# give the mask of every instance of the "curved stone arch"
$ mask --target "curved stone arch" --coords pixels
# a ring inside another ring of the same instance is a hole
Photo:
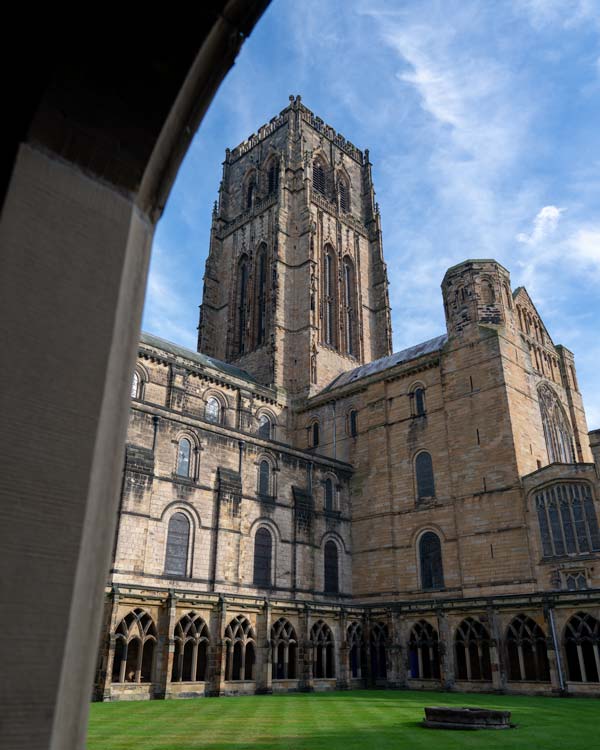
[[[415,551],[417,575],[417,581],[420,589],[432,591],[445,588],[444,577],[444,538],[439,532],[431,528],[423,528],[416,534],[415,545]],[[437,538],[439,545],[439,566],[435,566],[435,570],[431,568],[431,561],[426,561],[423,556],[422,543],[427,534],[433,535]],[[431,585],[426,585],[427,581],[423,579],[431,579]]]
[[[496,286],[492,277],[486,274],[484,274],[479,276],[476,282],[478,288],[480,304],[491,305],[497,303],[497,297]]]
[[[281,161],[281,153],[270,143],[266,156],[262,159],[261,170],[262,181],[261,190],[262,194],[266,196],[271,195],[276,193],[279,185]],[[271,169],[274,169],[274,178],[271,174]]]
[[[138,607],[132,609],[123,616],[114,631],[115,649],[113,660],[111,681],[120,683],[129,682],[136,683],[152,681],[154,676],[156,649],[158,634],[153,617],[147,610]]]
[[[256,481],[255,488],[257,495],[261,495],[276,498],[278,489],[277,477],[279,470],[279,465],[276,457],[272,452],[263,450],[258,454],[254,463],[256,467]],[[264,466],[265,462],[268,466],[268,474],[267,478],[268,486],[266,493],[263,485],[264,479]]]
[[[149,372],[145,365],[144,365],[138,360],[136,363],[132,377],[131,393],[131,397],[140,400],[144,399],[146,385],[149,381]],[[135,381],[137,376],[137,382]]]
[[[541,382],[536,390],[549,463],[559,462],[566,463],[575,463],[575,456],[573,429],[567,413],[557,393],[548,382]]]
[[[297,667],[298,649],[299,643],[295,627],[291,621],[283,615],[271,627],[269,635],[269,645],[271,649],[272,663],[272,679],[297,679]]]
[[[249,531],[247,544],[249,548],[248,552],[252,561],[252,585],[262,587],[272,587],[276,585],[279,553],[279,547],[282,541],[281,533],[276,523],[269,518],[261,517],[254,521]],[[257,561],[257,536],[261,530],[266,530],[270,536],[270,548],[268,562],[262,557],[262,566]],[[265,577],[265,580],[257,581],[257,576],[260,578]],[[265,575],[265,566],[268,566],[267,575]]]
[[[427,499],[432,499],[436,497],[435,478],[435,472],[432,453],[428,448],[420,448],[412,455],[412,461],[414,482],[415,496],[417,504],[421,501]],[[424,460],[420,462],[419,457],[423,455],[429,455],[429,461]],[[428,473],[430,470],[430,477]]]
[[[179,511],[189,516],[189,519],[193,526],[193,530],[194,534],[198,529],[204,528],[201,521],[201,517],[196,507],[191,503],[180,500],[174,500],[166,505],[162,510],[159,518],[161,522],[163,522],[175,513]]]
[[[349,406],[346,407],[345,414],[345,418],[346,434],[351,437],[358,437],[360,409],[353,401]],[[353,427],[353,419],[352,414],[354,414],[354,430]]]
[[[202,615],[192,610],[181,615],[174,627],[172,635],[175,647],[171,678],[172,682],[188,682],[205,681],[208,663],[208,651],[211,641],[210,630],[208,624]]]
[[[265,516],[261,516],[253,521],[248,531],[248,535],[253,541],[257,532],[260,527],[266,527],[272,534],[275,543],[281,543],[283,538],[279,526],[270,518]]]
[[[321,421],[318,415],[314,415],[309,418],[306,426],[308,437],[308,447],[313,448],[319,447],[322,441],[321,428]]]
[[[352,207],[352,181],[343,164],[335,170],[334,176],[335,190],[339,208],[342,211],[346,213],[350,212]],[[345,191],[345,197],[341,191],[341,185]]]
[[[170,510],[164,509],[161,518],[161,522],[166,525],[166,530],[164,539],[162,560],[164,561],[163,570],[163,574],[168,576],[173,574],[169,573],[164,569],[166,565],[168,556],[169,534],[172,519],[178,514],[184,516],[189,524],[187,544],[184,577],[190,578],[192,574],[194,562],[194,554],[196,535],[198,527],[197,522],[198,518],[196,511],[186,504],[179,502],[170,503]]]
[[[219,390],[209,386],[202,394],[202,400],[204,403],[204,420],[214,424],[223,425],[227,425],[227,414],[230,408],[228,398]],[[207,411],[211,399],[216,399],[219,405],[219,419],[212,419],[208,418]]]
[[[256,166],[252,165],[245,172],[242,182],[243,187],[242,194],[242,210],[245,211],[249,210],[253,205],[256,198],[259,187],[259,172]]]
[[[323,472],[321,481],[322,487],[322,499],[323,497],[322,508],[325,510],[336,511],[340,511],[340,482],[338,477],[333,470],[328,469]],[[330,482],[331,494],[331,507],[328,508],[328,491],[327,483]]]
[[[568,618],[563,628],[561,640],[562,649],[566,657],[566,663],[568,679],[573,682],[592,683],[600,683],[600,619],[589,612],[579,611]]]
[[[427,387],[423,380],[415,380],[410,385],[407,390],[410,402],[411,416],[424,416],[427,412]],[[419,397],[418,391],[422,391]]]
[[[250,621],[246,616],[238,614],[225,627],[223,638],[223,643],[226,653],[225,680],[234,681],[253,680],[256,661],[256,638],[254,629]]]
[[[337,545],[341,553],[346,554],[350,554],[350,552],[346,545],[344,538],[336,531],[329,530],[324,533],[321,537],[320,544],[320,549],[324,549],[326,542],[330,540],[334,541]]]
[[[439,651],[440,643],[439,634],[436,625],[431,623],[427,618],[421,618],[413,623],[409,632],[407,652],[408,652],[408,668],[412,679],[440,679],[440,655]]]
[[[447,540],[447,536],[442,527],[434,523],[427,522],[427,524],[419,527],[411,533],[410,539],[410,543],[413,547],[417,548],[421,537],[428,532],[432,532],[436,534],[444,544]]]

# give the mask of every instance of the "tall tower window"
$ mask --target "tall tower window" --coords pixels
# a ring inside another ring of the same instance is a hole
[[[320,194],[325,195],[326,193],[326,185],[325,172],[323,166],[321,162],[316,159],[313,163],[313,189]]]
[[[240,355],[245,352],[246,322],[247,300],[248,267],[247,256],[243,255],[240,260],[238,266],[238,293],[237,297],[238,301],[237,310],[237,353]]]
[[[257,259],[256,296],[257,313],[256,314],[256,342],[257,346],[264,344],[266,336],[266,248],[263,244],[259,251]]]
[[[415,467],[417,490],[417,499],[421,500],[435,497],[435,489],[433,469],[431,455],[427,452],[423,451],[417,455],[415,462]]]
[[[323,286],[324,298],[324,334],[323,338],[325,343],[334,347],[336,346],[336,296],[335,261],[333,248],[328,244],[325,249],[324,260],[323,264],[324,270],[324,282]]]
[[[341,211],[345,213],[349,211],[349,191],[347,186],[343,179],[340,179],[338,183],[338,193],[339,207]]]
[[[256,531],[254,550],[254,559],[253,580],[254,586],[267,587],[271,586],[272,578],[272,536],[268,529],[261,527]]]
[[[274,158],[270,164],[268,168],[267,177],[267,191],[270,196],[277,191],[278,186],[279,168]]]
[[[247,187],[246,198],[246,208],[248,209],[252,208],[255,189],[255,181],[253,176],[249,182]]]
[[[573,448],[573,439],[571,429],[567,418],[556,394],[548,385],[544,384],[538,388],[538,398],[549,462],[575,463],[575,458]]]
[[[351,259],[346,256],[343,262],[344,300],[345,343],[346,347],[346,352],[351,355],[356,355],[355,333],[356,303],[354,276],[354,267]]]
[[[324,551],[324,588],[326,593],[338,593],[339,591],[338,547],[334,542],[330,540],[325,544]]]

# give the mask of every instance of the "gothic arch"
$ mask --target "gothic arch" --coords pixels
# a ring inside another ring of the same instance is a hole
[[[276,438],[277,418],[273,411],[265,407],[261,407],[256,411],[257,429],[257,435],[263,439],[272,440]]]
[[[350,255],[346,254],[342,260],[343,313],[344,327],[344,343],[345,353],[351,356],[358,357],[359,342],[358,344],[358,310],[356,288],[356,276],[354,263]]]
[[[276,194],[279,186],[280,170],[280,154],[276,151],[271,149],[264,160],[262,169],[263,175],[263,194],[266,196]]]
[[[237,615],[230,622],[226,628],[223,640],[226,654],[225,680],[230,681],[254,680],[254,670],[256,659],[256,642],[253,628],[249,620],[242,615]]]
[[[342,168],[337,170],[335,182],[336,186],[336,196],[339,210],[343,213],[349,213],[351,210],[351,181],[349,176],[345,169]]]
[[[115,631],[115,648],[112,673],[112,682],[131,682],[136,683],[153,681],[155,650],[158,637],[156,627],[150,614],[142,608],[135,608],[122,618]]]
[[[204,420],[213,424],[226,425],[226,416],[229,405],[227,399],[220,391],[213,388],[208,388],[204,393],[202,397],[205,403],[204,412]],[[214,405],[215,400],[218,403]]]
[[[335,677],[335,663],[334,640],[332,631],[328,624],[322,620],[319,620],[313,624],[310,633],[310,643],[313,649],[313,677],[316,679],[330,679]]]
[[[272,625],[270,642],[272,653],[272,679],[297,679],[298,640],[295,629],[290,621],[284,617],[281,617]]]
[[[542,628],[532,619],[524,614],[519,614],[510,622],[506,632],[505,642],[507,659],[508,677],[509,681],[550,681],[550,675],[547,651],[547,640]]]
[[[257,197],[257,193],[259,185],[258,180],[258,174],[256,168],[252,167],[247,172],[243,180],[242,203],[242,210],[246,211],[252,208]]]
[[[563,633],[563,644],[566,656],[568,679],[573,682],[600,682],[600,621],[591,614],[581,611],[571,617],[566,624]]]
[[[364,640],[362,624],[356,620],[348,624],[346,635],[346,642],[348,650],[348,659],[349,675],[351,679],[360,679],[364,668],[367,662],[366,645]]]
[[[268,317],[267,312],[268,308],[269,268],[269,261],[267,244],[263,241],[257,249],[254,260],[254,349],[262,346],[267,342],[268,328]]]
[[[315,192],[325,197],[328,197],[328,178],[329,166],[325,157],[319,152],[314,155],[312,162],[312,187]]]
[[[492,681],[491,657],[490,652],[491,638],[488,630],[480,621],[468,616],[460,623],[455,632],[454,641],[457,679],[468,681]]]
[[[247,333],[249,306],[248,289],[250,269],[249,258],[246,253],[242,253],[236,265],[234,312],[235,317],[233,342],[234,354],[239,356],[245,353],[248,348]]]
[[[440,668],[439,637],[436,628],[424,619],[420,619],[412,628],[410,632],[408,647],[409,668],[411,679],[440,679]]]
[[[338,284],[337,261],[336,253],[334,248],[330,243],[326,243],[323,248],[322,259],[322,337],[323,343],[335,349],[339,349],[338,334]]]
[[[537,388],[539,406],[546,445],[549,463],[559,462],[564,463],[575,463],[575,456],[573,446],[573,434],[570,423],[562,405],[555,391],[547,383],[543,383]]]
[[[175,626],[173,634],[175,648],[171,678],[171,682],[189,682],[204,681],[207,675],[208,653],[210,642],[210,635],[208,626],[203,618],[193,610],[182,616]]]

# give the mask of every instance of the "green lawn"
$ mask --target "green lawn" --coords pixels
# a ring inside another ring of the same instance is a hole
[[[544,750],[590,750],[600,746],[600,701],[593,699],[564,699],[539,697],[434,693],[383,690],[223,698],[210,698],[162,701],[96,703],[91,706],[88,750],[188,750],[202,748],[231,750],[289,748],[295,750],[336,750],[384,750],[388,748],[414,750],[460,749],[465,748]],[[469,705],[511,710],[516,729],[505,731],[472,731],[432,730],[420,727],[424,705]]]

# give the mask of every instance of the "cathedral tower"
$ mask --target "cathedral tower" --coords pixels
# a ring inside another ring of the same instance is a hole
[[[206,263],[198,342],[199,351],[247,370],[262,383],[280,386],[297,395],[309,395],[329,384],[339,373],[391,353],[391,331],[387,273],[383,258],[380,219],[373,186],[368,151],[362,152],[309,111],[298,97],[290,97],[290,105],[231,152],[227,149],[218,201],[214,211],[209,255]]]

